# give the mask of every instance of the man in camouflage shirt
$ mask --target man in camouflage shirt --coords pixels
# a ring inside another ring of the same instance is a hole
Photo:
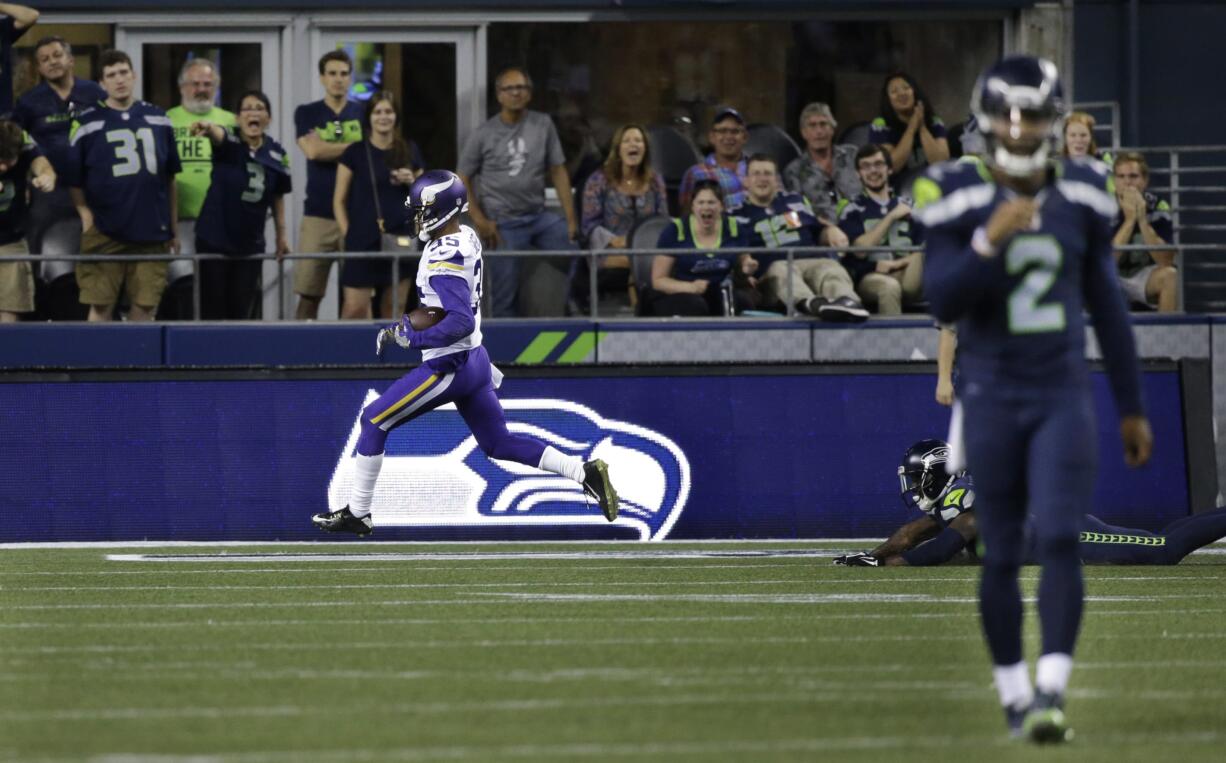
[[[783,172],[784,186],[791,192],[800,193],[809,201],[816,215],[825,226],[833,226],[837,220],[838,200],[854,198],[862,192],[862,184],[857,172],[855,158],[857,147],[849,144],[833,146],[833,138],[837,124],[827,103],[809,103],[802,111],[799,120],[801,134],[806,144],[805,154],[787,165]],[[848,242],[831,239],[830,244],[844,247]]]

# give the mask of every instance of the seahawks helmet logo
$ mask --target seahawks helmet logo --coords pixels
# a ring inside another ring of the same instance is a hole
[[[572,480],[513,462],[492,460],[485,456],[453,404],[447,404],[390,433],[372,505],[375,526],[411,526],[450,527],[609,525],[591,499]],[[684,452],[667,436],[636,424],[605,418],[585,405],[560,399],[512,399],[503,401],[509,431],[533,436],[565,453],[587,459],[600,458],[607,462],[621,499],[620,515],[613,525],[636,529],[640,540],[664,540],[680,516],[690,493],[690,466]],[[362,409],[379,395],[372,389],[357,410],[353,426],[328,487],[328,504],[333,511],[348,504]]]

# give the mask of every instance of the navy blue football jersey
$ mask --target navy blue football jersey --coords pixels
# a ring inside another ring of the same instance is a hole
[[[84,111],[72,129],[70,142],[73,152],[66,184],[82,188],[98,230],[116,240],[132,243],[151,243],[169,241],[172,237],[169,187],[181,167],[170,120],[162,109],[138,100],[128,110],[118,110],[102,105]]]
[[[927,512],[932,518],[938,522],[942,529],[946,527],[958,517],[964,513],[973,511],[975,496],[973,481],[969,474],[963,473],[954,479],[933,508]]]
[[[28,204],[27,199],[28,180],[34,160],[43,155],[38,146],[26,132],[17,161],[9,170],[0,176],[0,245],[6,245],[20,240],[25,237]]]
[[[730,210],[729,216],[735,218],[749,245],[770,249],[817,246],[820,234],[820,225],[808,200],[802,194],[782,192],[775,196],[767,207],[756,205],[747,198],[744,203]],[[759,263],[759,276],[772,263],[786,258],[786,254],[754,254]],[[801,254],[797,253],[795,259],[829,255]]]
[[[1115,277],[1111,225],[1117,206],[1110,176],[1099,162],[1067,159],[1051,165],[1046,183],[1035,197],[1040,207],[1032,226],[1003,243],[995,257],[982,257],[970,246],[975,230],[985,225],[998,204],[1020,195],[995,183],[987,170],[975,164],[949,162],[930,168],[914,185],[915,217],[925,228],[924,292],[935,318],[943,322],[958,321],[959,363],[964,393],[1034,396],[1088,385],[1089,371],[1085,358],[1085,309],[1089,308],[1121,416],[1141,414],[1139,371],[1131,325]]]
[[[1146,216],[1154,233],[1167,243],[1173,242],[1173,224],[1169,203],[1146,190],[1142,195],[1146,205]],[[1126,277],[1132,276],[1142,269],[1155,264],[1150,251],[1127,251],[1121,253],[1116,262],[1117,268],[1121,276]],[[1138,226],[1134,226],[1133,234],[1128,244],[1141,246],[1146,243]],[[1123,215],[1117,211],[1113,224],[1113,229],[1118,231],[1123,223]]]
[[[852,243],[867,231],[876,227],[892,209],[903,203],[913,206],[910,200],[893,195],[884,204],[864,193],[840,206],[838,225]],[[907,247],[923,244],[922,229],[908,217],[893,223],[880,245],[891,247]],[[895,254],[882,252],[878,253],[854,253],[846,255],[843,262],[845,267],[857,283],[865,276],[875,271],[877,261],[895,259]],[[909,253],[901,252],[896,255],[902,257]]]
[[[12,118],[26,130],[37,143],[58,174],[64,174],[70,171],[68,167],[71,155],[70,132],[73,122],[81,112],[105,100],[107,94],[96,82],[75,77],[73,86],[67,99],[63,99],[45,82],[38,84],[18,100]]]
[[[196,237],[200,250],[235,255],[248,255],[265,252],[265,221],[276,197],[291,193],[292,187],[288,155],[280,144],[266,136],[258,150],[252,151],[242,139],[227,130],[225,140],[213,150],[211,180],[196,227]]]

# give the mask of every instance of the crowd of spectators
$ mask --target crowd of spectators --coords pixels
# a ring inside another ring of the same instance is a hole
[[[911,219],[910,182],[930,164],[951,158],[951,134],[917,82],[903,71],[882,80],[878,116],[857,143],[837,143],[838,120],[826,103],[809,103],[800,113],[798,131],[804,147],[785,164],[767,153],[747,154],[750,124],[730,105],[715,109],[707,134],[710,152],[670,186],[653,167],[651,131],[638,123],[616,128],[602,164],[589,133],[569,161],[553,119],[530,107],[534,88],[527,70],[513,66],[499,72],[494,82],[498,111],[474,131],[461,150],[456,169],[470,189],[470,221],[486,246],[487,310],[493,317],[546,316],[585,311],[593,279],[599,295],[644,316],[717,316],[763,312],[800,314],[839,322],[922,309],[923,232]],[[269,97],[255,89],[239,95],[236,115],[217,105],[221,73],[208,58],[187,59],[178,76],[181,101],[168,111],[134,98],[137,73],[123,51],[106,51],[98,60],[99,83],[75,77],[71,47],[62,37],[45,37],[32,48],[40,83],[13,104],[10,75],[0,77],[0,254],[97,254],[99,260],[77,263],[74,278],[81,312],[57,316],[137,320],[188,315],[168,308],[167,283],[193,271],[191,260],[125,259],[125,255],[218,254],[199,263],[202,318],[245,319],[259,317],[262,262],[252,254],[291,252],[284,205],[291,190],[290,153],[267,134],[274,115]],[[324,97],[294,110],[294,135],[307,172],[295,252],[322,256],[292,261],[297,319],[317,318],[336,252],[401,251],[399,284],[387,258],[346,258],[340,269],[342,319],[388,318],[413,302],[414,230],[402,204],[409,186],[430,164],[402,128],[402,106],[391,92],[375,92],[364,105],[350,99],[354,63],[338,49],[317,62]],[[1115,244],[1163,245],[1172,242],[1170,208],[1148,190],[1149,168],[1141,155],[1100,153],[1091,116],[1075,111],[1064,124],[1063,153],[1113,163],[1119,206]],[[1178,281],[1172,250],[1117,252],[1121,288],[1136,307],[1176,310]],[[35,271],[28,262],[0,262],[0,321],[20,320],[35,311]],[[38,19],[37,10],[0,2],[0,57]],[[624,249],[673,249],[638,269]],[[643,222],[673,217],[650,241],[634,235]],[[524,259],[504,254],[531,250],[555,252],[559,256]],[[564,254],[582,248],[601,253],[595,260]],[[968,129],[954,148],[973,147],[973,129]],[[263,230],[271,216],[276,238],[269,248]],[[835,253],[792,252],[807,247],[830,247]],[[549,205],[546,185],[556,192],[557,207]]]

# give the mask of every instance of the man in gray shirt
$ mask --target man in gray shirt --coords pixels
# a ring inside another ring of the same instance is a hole
[[[524,70],[514,67],[503,70],[495,80],[501,111],[478,128],[464,146],[457,170],[469,190],[469,212],[487,250],[486,263],[491,291],[491,314],[495,317],[513,317],[520,314],[558,314],[565,303],[565,278],[543,263],[533,261],[523,269],[535,278],[554,279],[550,291],[558,291],[552,300],[529,299],[517,307],[520,273],[518,259],[490,254],[488,250],[572,250],[579,229],[563,152],[555,127],[547,115],[527,109],[533,84]],[[556,190],[565,218],[544,209],[546,174]],[[479,175],[479,187],[471,180]],[[555,309],[542,304],[547,300]]]

